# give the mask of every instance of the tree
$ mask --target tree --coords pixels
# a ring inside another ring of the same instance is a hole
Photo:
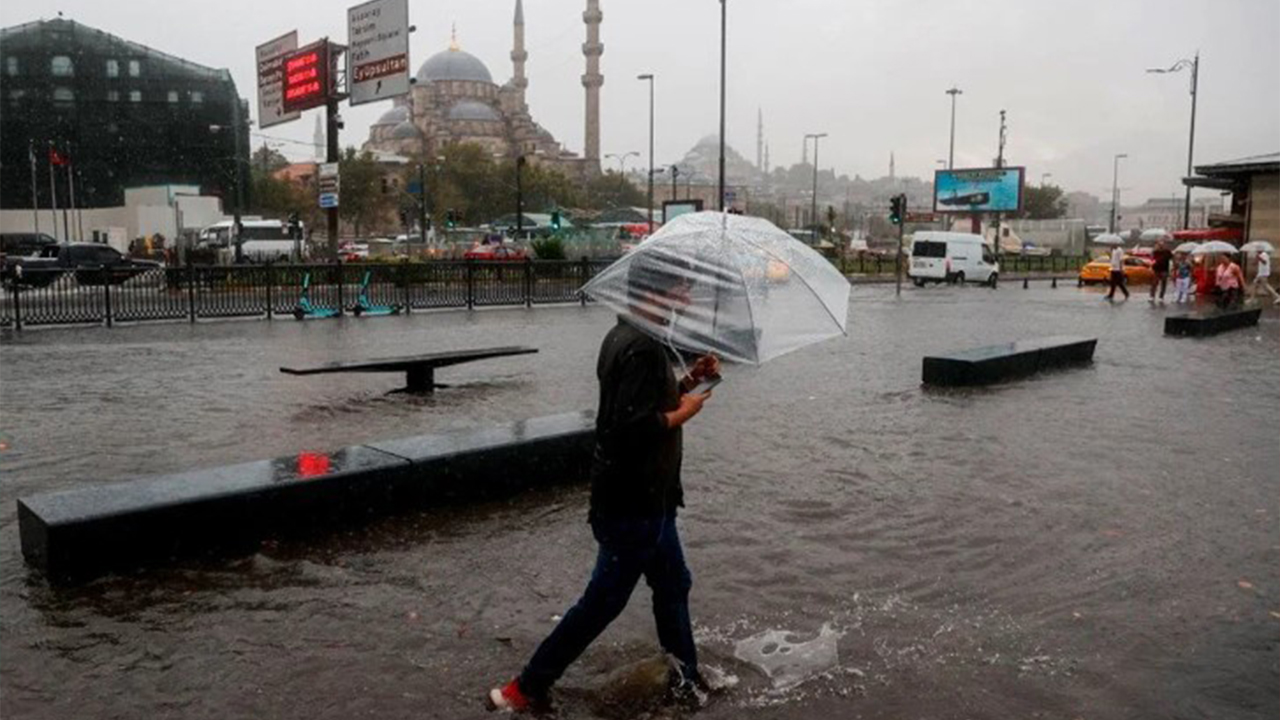
[[[251,167],[259,170],[265,173],[272,173],[285,167],[290,164],[287,158],[282,154],[264,143],[261,147],[253,151],[251,158]]]
[[[1022,219],[1054,219],[1063,217],[1067,214],[1068,203],[1061,188],[1055,185],[1046,185],[1040,186],[1028,185],[1024,187],[1023,209],[1016,217]]]
[[[394,198],[383,192],[384,171],[369,152],[358,153],[354,147],[348,147],[339,165],[340,198],[339,205],[339,217],[352,225],[356,236],[361,235],[361,230],[382,220],[392,208]]]
[[[644,207],[647,202],[647,194],[628,181],[617,171],[607,171],[587,181],[583,200],[588,209],[603,209],[619,207]]]

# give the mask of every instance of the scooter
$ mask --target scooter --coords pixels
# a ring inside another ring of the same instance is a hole
[[[353,315],[357,316],[366,315],[376,316],[383,315],[398,315],[401,310],[401,305],[373,305],[368,298],[368,292],[371,276],[371,271],[365,271],[356,302],[350,309]]]
[[[313,305],[309,298],[309,291],[311,275],[308,271],[303,277],[301,293],[297,305],[293,311],[294,319],[301,320],[308,318],[328,318],[337,317],[342,314],[340,309],[320,308]]]

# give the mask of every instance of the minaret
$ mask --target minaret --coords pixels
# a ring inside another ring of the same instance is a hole
[[[604,50],[599,38],[599,27],[603,17],[599,7],[599,0],[587,0],[587,7],[582,16],[587,29],[587,40],[582,47],[586,62],[586,72],[582,77],[582,83],[585,89],[585,138],[584,157],[598,173],[600,156],[600,129],[599,94],[603,81],[599,67],[600,57]]]
[[[513,77],[510,85],[519,92],[519,104],[522,108],[526,106],[525,93],[528,83],[525,73],[525,63],[529,54],[525,51],[524,33],[524,22],[522,0],[516,0],[514,19],[514,28],[513,49],[510,56],[513,63]]]
[[[761,172],[765,172],[763,165],[763,121],[762,108],[758,108],[757,152],[756,154],[757,170]]]
[[[769,146],[766,141],[764,148],[763,161],[763,171],[767,176],[770,172]]]
[[[889,178],[892,182],[895,178],[895,162],[894,153],[892,150],[891,153],[889,167]]]

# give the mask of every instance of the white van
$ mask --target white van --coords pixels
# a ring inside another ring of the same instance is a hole
[[[241,223],[241,255],[251,262],[287,261],[294,257],[300,248],[305,258],[306,252],[306,243],[297,241],[291,237],[290,228],[287,222],[279,220],[266,220],[259,218],[244,218]],[[232,220],[225,220],[203,228],[199,234],[198,247],[234,251],[230,241],[234,224]],[[299,230],[304,233],[305,229],[300,223]]]
[[[914,233],[908,276],[918,286],[923,286],[926,282],[947,283],[975,282],[995,286],[999,276],[999,265],[990,248],[985,245],[981,236],[968,233],[925,231]]]

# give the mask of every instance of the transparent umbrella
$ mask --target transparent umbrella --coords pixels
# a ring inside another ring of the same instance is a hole
[[[1114,234],[1106,233],[1108,234],[1102,234],[1094,238],[1092,242],[1103,245],[1123,245],[1125,241],[1121,236]]]
[[[1188,241],[1177,246],[1174,251],[1176,253],[1193,253],[1200,247],[1199,243]]]
[[[1140,240],[1150,242],[1165,239],[1169,237],[1169,233],[1164,229],[1160,228],[1150,228],[1142,231],[1139,237]]]
[[[1243,244],[1240,249],[1243,252],[1248,253],[1265,252],[1272,255],[1275,251],[1274,247],[1270,242],[1263,240],[1256,240]]]
[[[1218,253],[1233,254],[1238,253],[1239,249],[1233,245],[1224,241],[1215,240],[1203,243],[1192,252],[1195,255],[1220,254]]]
[[[828,260],[764,219],[716,212],[698,212],[679,216],[614,264],[605,269],[582,288],[586,294],[628,318],[645,331],[676,348],[696,353],[713,353],[729,361],[757,364],[846,332],[849,283]],[[682,310],[672,311],[652,292],[660,281],[664,286],[673,277],[688,285],[691,302]]]

